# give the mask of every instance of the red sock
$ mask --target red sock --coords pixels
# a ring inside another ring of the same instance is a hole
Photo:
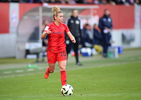
[[[49,66],[47,69],[48,73],[50,73]]]
[[[49,72],[49,67],[47,67],[46,72],[44,74],[45,79],[47,79],[49,76],[50,70]]]
[[[62,86],[66,84],[67,80],[67,76],[66,71],[60,71],[61,75],[61,80]]]

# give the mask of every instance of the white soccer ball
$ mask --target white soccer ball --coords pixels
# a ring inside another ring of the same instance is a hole
[[[63,85],[61,89],[61,92],[63,96],[71,96],[73,94],[73,90],[74,91],[72,86],[68,84],[64,85]]]

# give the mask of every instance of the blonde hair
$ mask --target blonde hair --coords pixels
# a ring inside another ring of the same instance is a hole
[[[54,6],[52,9],[53,15],[53,19],[55,20],[54,16],[56,16],[57,18],[58,14],[58,13],[62,13],[62,12],[58,6]]]

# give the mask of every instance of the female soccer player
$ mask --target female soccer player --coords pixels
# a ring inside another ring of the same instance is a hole
[[[65,36],[65,32],[66,32],[68,36],[73,43],[77,42],[76,41],[74,37],[70,32],[68,27],[63,23],[62,24],[63,20],[63,14],[59,7],[55,6],[52,10],[53,14],[53,17],[54,21],[46,26],[42,35],[41,38],[42,39],[46,38],[47,34],[48,35],[48,39],[47,52],[47,57],[49,65],[49,67],[47,67],[46,72],[44,74],[45,79],[47,79],[48,78],[50,73],[53,73],[55,69],[55,64],[57,60],[59,65],[61,76],[61,80],[62,86],[65,85],[67,80],[66,69],[67,56],[66,51]]]

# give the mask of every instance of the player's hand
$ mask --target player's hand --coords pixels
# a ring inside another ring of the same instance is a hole
[[[70,40],[74,43],[76,43],[76,42],[75,38],[74,38]]]
[[[45,44],[48,44],[48,40],[46,38],[44,41]]]
[[[111,32],[111,29],[108,29],[109,32]]]
[[[50,28],[49,31],[48,29],[46,33],[49,34],[51,33]]]

